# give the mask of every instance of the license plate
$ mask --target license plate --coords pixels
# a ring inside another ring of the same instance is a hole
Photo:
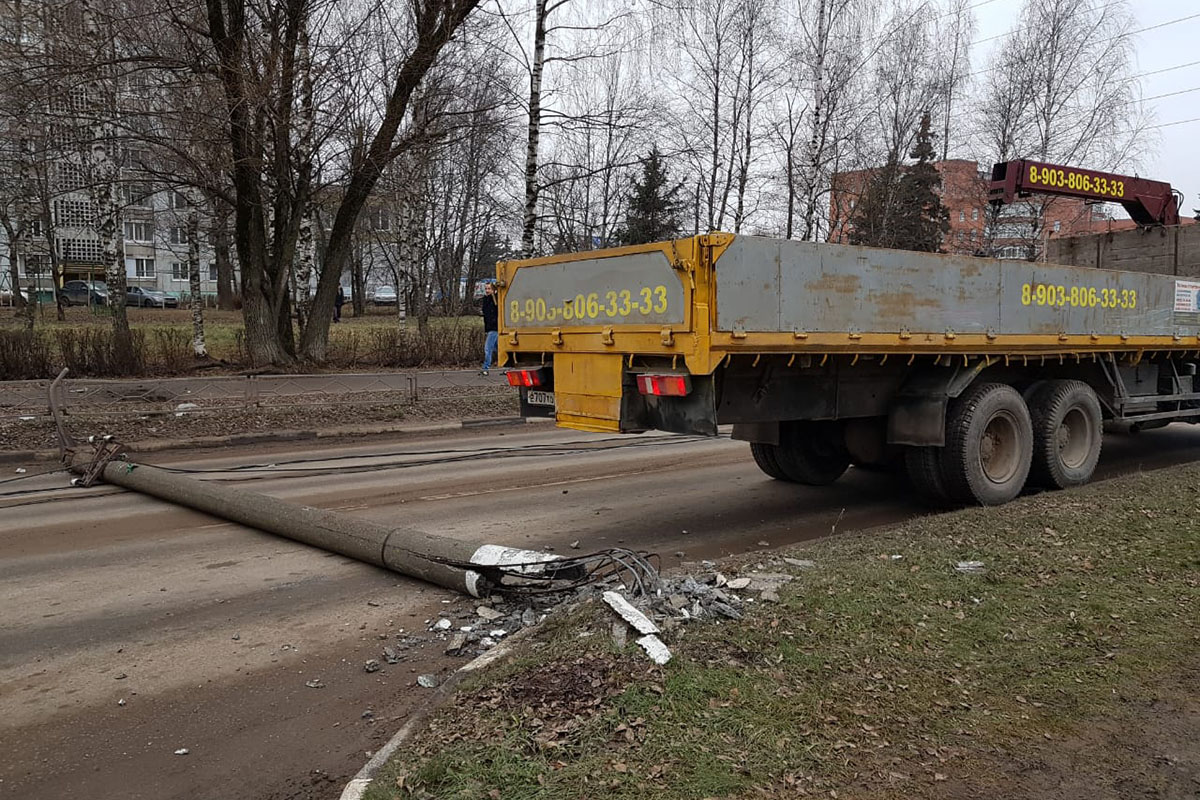
[[[545,391],[535,390],[528,390],[526,398],[527,402],[531,405],[547,406],[551,407],[555,407],[555,400],[554,393]]]

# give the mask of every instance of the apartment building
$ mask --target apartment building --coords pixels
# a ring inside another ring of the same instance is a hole
[[[52,298],[56,280],[53,267],[57,262],[60,280],[104,280],[106,271],[97,229],[97,210],[92,195],[93,181],[89,165],[91,81],[67,72],[56,87],[40,86],[37,95],[13,86],[0,87],[0,202],[7,205],[16,235],[17,280],[23,289],[33,285]],[[186,295],[189,291],[187,226],[192,210],[181,180],[176,180],[158,164],[150,164],[151,154],[131,137],[113,143],[119,166],[117,184],[121,200],[118,223],[119,247],[129,285]],[[0,0],[0,64],[10,76],[45,58],[52,61],[66,39],[79,33],[80,20],[78,4],[48,0]],[[139,120],[152,116],[146,74],[136,72],[120,79],[117,87],[118,129],[135,129]],[[213,296],[218,291],[215,252],[207,232],[207,216],[202,214],[200,243],[201,293]],[[0,227],[0,291],[11,291],[10,249],[5,230]]]

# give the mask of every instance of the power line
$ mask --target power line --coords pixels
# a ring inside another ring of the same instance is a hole
[[[1130,76],[1129,80],[1133,80],[1141,78],[1164,73],[1192,66],[1200,65],[1200,61],[1194,61],[1161,69],[1140,73]]]
[[[1153,96],[1141,99],[1141,102],[1146,102],[1175,96],[1200,91],[1200,86],[1172,92]],[[1140,101],[1131,101],[1135,103]]]
[[[1096,44],[1103,44],[1107,42],[1114,42],[1120,38],[1142,34],[1149,30],[1156,30],[1160,28],[1167,28],[1171,25],[1177,25],[1193,19],[1200,18],[1200,14],[1190,14],[1190,16],[1176,19],[1170,19],[1166,22],[1155,25],[1148,25],[1144,28],[1125,32],[1096,42]],[[1027,25],[1022,28],[1017,28],[997,35],[971,42],[972,47],[985,42],[990,42],[1011,35],[1018,34],[1022,31],[1030,29],[1031,25]],[[1107,11],[1113,6],[1121,6],[1125,0],[1116,0],[1107,5],[1100,6],[1097,11]],[[983,70],[971,73],[972,75],[995,70],[998,66],[988,67]]]
[[[1026,30],[1032,26],[1024,26],[1010,31],[982,39],[973,41],[969,44],[972,46],[1003,38],[1010,35]],[[1115,6],[1124,4],[1127,0],[1114,0],[1096,10],[1102,12]]]
[[[1147,129],[1153,129],[1171,127],[1196,122],[1200,122],[1200,117],[1184,120],[1147,126]]]

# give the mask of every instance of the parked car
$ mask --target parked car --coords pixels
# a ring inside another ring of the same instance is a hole
[[[107,287],[103,282],[97,281],[72,280],[65,283],[60,291],[64,305],[107,305],[109,296]]]
[[[126,306],[140,307],[177,308],[179,303],[177,298],[170,296],[165,292],[135,286],[127,288],[126,295]]]
[[[373,291],[372,300],[373,305],[396,305],[398,302],[398,297],[395,288],[391,286],[380,286]]]

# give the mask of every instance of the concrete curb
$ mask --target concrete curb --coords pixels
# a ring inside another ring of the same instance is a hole
[[[344,787],[339,800],[360,800],[375,776],[400,747],[423,728],[430,715],[452,696],[464,678],[506,657],[515,647],[516,643],[522,640],[538,625],[518,631],[458,669],[443,682],[420,708],[415,711],[400,729],[383,747],[378,750]]]
[[[316,430],[290,430],[234,434],[226,436],[198,437],[190,439],[154,439],[125,443],[124,450],[130,453],[149,453],[181,449],[196,449],[271,443],[290,442],[335,438],[347,438],[396,433],[411,435],[477,428],[553,422],[552,419],[512,417],[500,417],[417,424],[383,424],[348,426]],[[58,460],[58,450],[24,451],[0,451],[0,464]]]

